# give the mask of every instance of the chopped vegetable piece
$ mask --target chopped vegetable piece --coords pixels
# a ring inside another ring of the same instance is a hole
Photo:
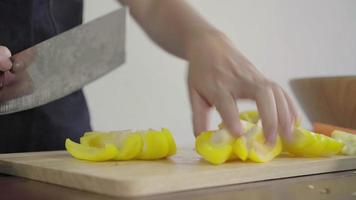
[[[280,154],[282,150],[286,151],[297,156],[308,157],[320,157],[336,155],[342,151],[345,155],[354,155],[356,150],[355,146],[356,134],[355,136],[348,134],[347,137],[343,134],[337,132],[333,137],[339,139],[337,140],[325,135],[312,132],[300,127],[301,122],[300,120],[296,121],[293,133],[294,138],[290,141],[282,140],[278,134],[275,146],[270,146],[266,144],[260,119],[257,111],[248,111],[240,113],[240,119],[243,126],[243,135],[235,139],[231,136],[227,137],[223,135],[229,135],[223,123],[219,124],[220,131],[206,131],[200,134],[196,140],[196,149],[199,155],[209,162],[215,164],[221,164],[232,158],[234,155],[242,161],[250,160],[256,162],[268,162]],[[232,154],[230,151],[232,145]]]
[[[176,144],[171,132],[170,131],[170,130],[166,128],[162,128],[161,132],[165,135],[169,145],[169,148],[167,156],[171,156],[176,154],[177,150]]]
[[[260,119],[258,111],[254,110],[249,110],[251,111],[245,111],[240,113],[239,116],[241,120],[244,120],[254,124],[257,124],[259,119]]]
[[[143,145],[142,149],[140,153],[137,157],[138,159],[149,160],[155,159],[159,159],[167,157],[170,149],[166,135],[160,131],[151,130],[147,130],[149,131],[142,132],[141,136],[143,141]]]
[[[106,161],[112,159],[117,155],[118,151],[115,145],[109,144],[104,146],[106,147],[103,148],[91,147],[73,142],[69,139],[66,139],[65,144],[65,146],[68,152],[74,157],[78,159],[92,161]]]
[[[341,151],[343,147],[343,143],[336,140],[327,136],[309,131],[300,127],[298,127],[293,130],[294,139],[290,141],[283,141],[284,149],[288,152],[298,156],[309,157],[319,157],[335,155]]]
[[[88,160],[99,161],[101,160],[94,155],[89,155],[96,152],[105,153],[105,148],[115,146],[116,152],[115,156],[109,159],[116,160],[128,160],[137,159],[150,160],[159,159],[174,155],[176,152],[176,145],[173,137],[171,133],[168,129],[164,128],[160,132],[152,129],[145,131],[135,131],[127,130],[123,131],[101,132],[94,131],[85,133],[80,139],[80,144],[73,145],[69,140],[68,144],[76,147],[75,152],[70,152],[68,151],[74,148],[67,148],[68,152],[72,154],[74,157]],[[91,156],[95,157],[92,159],[88,158]]]
[[[247,121],[241,120],[243,127],[244,134],[236,139],[232,137],[228,131],[224,129],[222,129],[215,131],[207,131],[202,133],[197,137],[196,142],[196,147],[197,153],[203,157],[204,159],[213,164],[221,164],[235,157],[239,158],[240,160],[245,161],[248,159],[255,162],[266,162],[271,160],[279,154],[281,153],[282,147],[281,141],[279,136],[276,143],[273,147],[268,146],[265,142],[263,133],[262,128]]]
[[[256,162],[262,163],[270,161],[279,155],[282,151],[282,145],[280,137],[278,135],[275,144],[271,146],[267,144],[263,133],[262,127],[256,126],[246,133],[247,141],[247,145],[249,150],[248,155],[249,160]]]
[[[332,138],[336,139],[338,141],[342,142],[344,145],[341,152],[343,153],[341,154],[347,155],[356,156],[356,135],[347,132],[341,131],[335,130],[337,131],[333,131],[332,136]]]
[[[220,129],[222,130],[211,131],[207,131],[202,133],[196,138],[196,142],[195,146],[197,153],[203,157],[206,160],[211,163],[216,165],[224,163],[226,161],[232,157],[232,145],[234,141],[234,138],[224,129]]]

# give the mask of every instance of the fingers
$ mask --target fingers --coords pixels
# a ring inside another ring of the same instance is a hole
[[[13,82],[1,89],[0,96],[0,101],[1,103],[9,100],[27,95],[33,92],[33,84],[32,80],[27,72],[21,73],[17,75],[16,76],[16,77],[9,72],[4,72],[8,74],[7,78],[11,78],[14,80],[9,80],[5,82]]]
[[[10,59],[11,55],[11,53],[9,49],[3,46],[0,46],[0,71],[6,71],[11,69],[12,65],[12,63]]]
[[[262,121],[262,124],[267,143],[273,145],[275,144],[276,136],[277,136],[278,118],[276,103],[273,90],[269,87],[261,86],[261,88],[257,91],[256,96],[255,98],[257,107]]]
[[[215,106],[223,120],[224,124],[230,132],[233,135],[237,137],[241,135],[243,131],[242,126],[240,122],[238,108],[237,108],[235,100],[231,94],[227,93],[221,92],[217,98],[216,99]]]
[[[8,48],[4,46],[0,46],[0,54],[1,54],[7,57],[11,57],[11,53],[9,49]]]
[[[238,136],[242,133],[242,126],[239,119],[238,110],[234,98],[230,95],[221,93],[217,99],[216,97],[216,102],[214,103],[219,113],[222,118],[224,123],[227,128],[233,135]],[[211,107],[199,93],[196,90],[192,89],[190,91],[190,96],[193,115],[193,121],[194,133],[196,137],[202,132],[208,129],[208,116],[210,108]]]
[[[283,90],[282,90],[284,94],[284,96],[287,101],[290,113],[292,117],[291,119],[293,124],[292,125],[294,126],[296,122],[300,120],[299,115],[296,108],[294,103],[290,96]]]
[[[200,95],[195,89],[190,89],[190,99],[192,108],[193,120],[194,135],[197,136],[202,132],[207,130],[208,128],[208,116],[210,107],[209,105]]]
[[[276,104],[278,119],[279,129],[278,129],[281,135],[282,136],[288,140],[291,140],[291,134],[293,126],[293,122],[291,113],[290,111],[288,102],[283,91],[278,85],[274,84],[272,84],[273,91]]]
[[[256,94],[255,100],[262,120],[262,124],[264,132],[266,138],[266,142],[272,145],[275,143],[277,134],[280,133],[285,139],[290,140],[292,139],[292,129],[293,131],[295,121],[298,120],[298,115],[295,107],[291,99],[282,88],[275,83],[267,83],[259,87],[260,88]]]

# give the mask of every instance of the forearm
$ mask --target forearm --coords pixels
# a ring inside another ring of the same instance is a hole
[[[186,58],[189,45],[193,43],[193,41],[210,34],[215,34],[220,33],[208,23],[192,8],[183,0],[119,0],[121,3],[130,7],[130,12],[135,19],[143,28],[152,40],[169,52],[181,58]]]

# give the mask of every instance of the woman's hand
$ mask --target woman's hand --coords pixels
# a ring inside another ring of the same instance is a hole
[[[250,99],[255,100],[261,117],[265,135],[268,143],[274,144],[278,130],[288,139],[290,139],[292,128],[298,117],[296,110],[291,100],[283,89],[277,84],[263,76],[253,65],[253,64],[236,49],[232,45],[230,41],[220,32],[215,32],[209,33],[206,32],[196,35],[195,39],[189,42],[187,56],[189,62],[188,83],[193,116],[193,121],[195,136],[208,128],[208,113],[211,107],[215,107],[221,116],[225,125],[233,134],[237,136],[243,132],[239,118],[239,112],[236,103],[236,99]]]
[[[228,39],[202,17],[184,0],[147,0],[143,1],[137,0],[120,0],[120,2],[130,7],[130,12],[139,24],[143,27],[146,32],[156,43],[169,52],[188,61],[190,65],[188,79],[193,116],[194,131],[196,135],[207,129],[208,117],[209,109],[215,105],[228,129],[234,134],[237,135],[241,133],[241,125],[238,116],[238,110],[235,100],[245,98],[255,100],[262,119],[262,123],[267,139],[270,143],[274,142],[279,127],[284,136],[290,136],[293,122],[297,120],[297,114],[290,99],[280,86],[264,77],[240,52],[233,47]]]
[[[4,102],[12,99],[27,95],[33,92],[33,82],[25,68],[27,68],[33,59],[34,53],[33,49],[29,49],[17,54],[12,57],[10,50],[6,47],[0,45],[0,102]]]
[[[11,69],[12,65],[11,59],[10,61],[11,54],[10,50],[6,47],[4,46],[0,46],[0,71],[7,71]]]

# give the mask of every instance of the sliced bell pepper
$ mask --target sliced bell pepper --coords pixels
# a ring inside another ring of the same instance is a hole
[[[92,161],[105,161],[113,159],[117,154],[118,152],[117,148],[112,144],[108,144],[104,146],[106,147],[100,148],[87,146],[82,144],[79,144],[74,142],[69,139],[66,139],[65,143],[65,147],[68,152],[74,157],[78,159]]]
[[[156,131],[151,129],[147,131],[135,131],[127,130],[123,131],[101,132],[88,132],[83,135],[80,139],[80,144],[76,144],[81,146],[83,148],[78,148],[76,152],[80,154],[81,150],[84,154],[88,153],[85,148],[93,148],[97,150],[101,150],[105,149],[108,145],[115,147],[117,151],[115,156],[110,159],[115,160],[123,160],[142,159],[147,160],[164,158],[170,156],[174,155],[176,152],[176,145],[173,137],[171,133],[168,129],[163,128],[161,131]]]
[[[141,151],[139,155],[136,157],[139,159],[147,160],[160,159],[166,157],[167,157],[170,148],[166,135],[160,131],[156,131],[151,129],[151,130],[146,131],[141,134],[143,142],[143,146]]]
[[[130,160],[134,158],[141,152],[142,146],[142,141],[141,136],[138,132],[122,131],[114,131],[106,133],[98,132],[93,132],[85,133],[83,137],[80,138],[81,143],[86,145],[100,148],[108,144],[113,144],[118,148],[118,153],[114,160]]]
[[[244,134],[237,139],[233,138],[230,134],[226,129],[222,129],[214,131],[207,131],[200,134],[196,139],[196,149],[197,153],[203,157],[204,159],[213,164],[221,164],[236,157],[244,161],[248,159],[255,162],[265,162],[269,161],[278,155],[281,151],[282,147],[280,139],[278,137],[277,143],[272,147],[266,146],[262,128],[258,126],[243,120],[241,120],[243,127]],[[219,126],[223,128],[223,125]]]
[[[280,154],[282,150],[282,145],[281,140],[279,136],[277,136],[276,143],[272,146],[266,144],[266,141],[264,136],[262,127],[256,125],[252,128],[241,137],[246,137],[247,156],[248,159],[255,162],[259,162],[261,163],[270,161]],[[246,150],[242,150],[234,146],[234,150],[235,154],[240,154],[238,153],[242,151],[246,151]]]
[[[222,130],[210,131],[202,132],[196,139],[195,147],[198,154],[202,156],[205,160],[211,163],[216,165],[221,164],[225,162],[229,159],[232,158],[232,145],[234,141],[234,138],[224,129],[220,129]]]
[[[239,117],[242,120],[244,120],[254,124],[257,124],[259,120],[260,119],[259,114],[256,110],[252,110],[248,111],[240,112]]]
[[[171,132],[170,131],[170,130],[166,128],[162,128],[161,130],[162,132],[166,137],[169,147],[168,153],[167,156],[171,156],[176,154],[177,150],[176,144]]]
[[[309,131],[300,127],[301,122],[302,121],[298,120],[295,125],[293,133],[294,138],[290,141],[282,140],[284,150],[297,156],[312,157],[329,156],[334,155],[340,152],[343,146],[343,144],[327,136]],[[257,111],[247,111],[240,113],[240,118],[249,120],[249,122],[254,123],[258,122],[260,119]]]
[[[305,157],[321,157],[335,155],[341,151],[343,147],[343,143],[336,140],[327,136],[309,131],[300,127],[294,128],[293,134],[294,138],[290,141],[283,141],[284,149],[288,152],[295,155]]]
[[[232,158],[231,154],[243,161],[250,160],[256,162],[266,162],[271,160],[280,154],[283,150],[295,155],[305,157],[315,157],[330,156],[338,154],[343,149],[349,155],[355,152],[350,146],[344,147],[340,134],[335,134],[335,137],[339,137],[339,141],[327,136],[309,131],[300,127],[301,122],[298,120],[293,131],[293,139],[290,141],[282,140],[281,137],[277,136],[276,144],[272,147],[266,144],[262,128],[260,122],[258,111],[248,111],[240,113],[240,119],[244,127],[243,136],[236,139],[222,139],[216,140],[217,136],[221,132],[225,133],[227,132],[224,128],[224,124],[220,124],[219,127],[222,131],[207,131],[198,136],[196,140],[196,150],[204,159],[214,164],[220,164]],[[230,151],[231,147],[232,146],[232,154]],[[225,137],[219,136],[223,138],[229,138],[225,136]],[[233,144],[231,145],[231,140],[233,140]]]
[[[94,131],[92,132],[86,132],[80,139],[80,144],[87,145],[85,146],[90,146],[94,147],[101,148],[105,146],[105,144],[112,143],[111,136],[109,133],[103,132]]]
[[[343,143],[344,145],[341,151],[342,154],[347,155],[356,156],[356,135],[346,132],[337,130],[332,132],[331,136],[338,141]]]
[[[237,138],[233,145],[233,151],[234,153],[240,160],[245,161],[248,159],[249,151],[249,149],[247,139],[245,136],[240,136],[242,137]]]

